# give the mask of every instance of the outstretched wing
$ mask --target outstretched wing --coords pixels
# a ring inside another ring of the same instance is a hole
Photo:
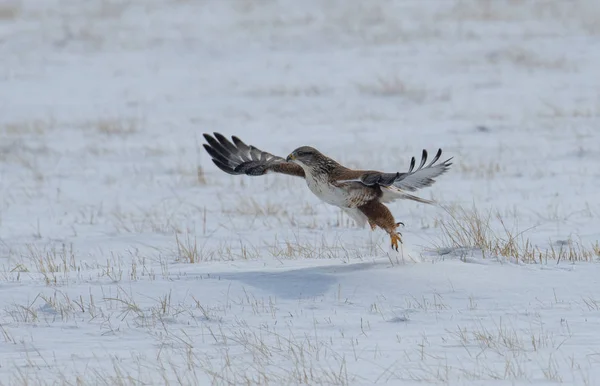
[[[220,133],[214,132],[214,137],[209,134],[202,134],[208,143],[203,145],[205,149],[211,157],[213,162],[218,168],[227,173],[235,175],[244,174],[252,176],[264,175],[269,172],[281,173],[301,177],[305,176],[303,169],[298,165],[294,163],[288,162],[283,158],[263,151],[251,145],[247,145],[236,136],[232,136],[233,143]]]
[[[387,186],[391,185],[397,188],[407,191],[414,191],[431,185],[435,182],[434,178],[438,177],[446,172],[452,164],[451,162],[452,158],[436,164],[436,163],[440,158],[442,153],[442,149],[438,149],[437,153],[431,162],[425,166],[424,166],[427,159],[427,151],[423,150],[421,162],[418,168],[414,169],[416,162],[415,158],[412,157],[409,171],[405,173],[397,173],[391,184],[386,184],[387,180],[380,184],[382,186]]]
[[[428,155],[427,151],[423,150],[421,161],[419,167],[415,169],[416,162],[415,157],[412,157],[410,166],[408,171],[404,173],[384,173],[376,171],[347,171],[345,176],[339,176],[336,183],[359,183],[365,186],[378,186],[382,188],[383,194],[382,200],[385,202],[398,198],[406,198],[427,203],[431,203],[431,201],[418,198],[405,192],[410,191],[414,191],[431,185],[435,182],[434,178],[438,177],[446,172],[452,164],[450,158],[445,161],[435,164],[440,159],[442,152],[440,148],[432,160],[429,164],[425,165]]]

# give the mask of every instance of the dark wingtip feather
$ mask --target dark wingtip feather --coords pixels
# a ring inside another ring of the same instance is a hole
[[[242,173],[236,172],[233,169],[226,165],[215,159],[212,159],[213,163],[220,169],[225,172],[229,174],[236,175]]]
[[[214,159],[218,160],[222,163],[226,165],[230,162],[228,158],[209,145],[207,144],[203,144],[203,146],[209,155]]]
[[[232,137],[233,142],[239,147],[241,144],[244,147],[248,147],[240,138],[234,135]]]
[[[241,150],[246,152],[250,152],[251,146],[249,146],[236,136],[232,136],[233,143],[234,143],[237,148]]]
[[[207,141],[209,146],[216,152],[226,159],[231,160],[235,160],[237,157],[236,153],[231,151],[231,150],[222,144],[216,139],[210,136],[205,137]],[[232,146],[233,148],[233,145],[229,145]]]
[[[427,159],[428,155],[428,154],[426,150],[427,149],[423,149],[422,154],[422,158],[419,167],[418,166],[417,170],[420,170],[424,165]]]
[[[230,154],[234,155],[241,156],[240,152],[238,147],[237,147],[223,135],[219,133],[214,133],[215,138],[216,138],[223,148],[227,150]]]
[[[410,166],[408,172],[409,173],[411,173],[413,170],[416,163],[415,157],[412,157],[411,160]]]
[[[433,159],[431,161],[427,166],[427,168],[430,167],[438,161],[442,153],[442,149],[440,147],[437,152]]]
[[[214,137],[222,143],[231,143],[225,136],[217,132],[214,132]]]

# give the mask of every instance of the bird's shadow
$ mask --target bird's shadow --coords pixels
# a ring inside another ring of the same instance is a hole
[[[281,298],[288,299],[311,298],[323,295],[333,286],[338,282],[338,275],[355,271],[371,269],[384,263],[378,262],[366,262],[364,263],[349,264],[304,268],[281,271],[258,271],[214,273],[210,275],[215,278],[237,281],[269,293]]]

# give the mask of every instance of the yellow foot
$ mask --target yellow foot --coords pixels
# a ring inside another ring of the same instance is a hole
[[[399,232],[397,233],[390,233],[391,243],[391,247],[397,251],[398,251],[399,246],[398,243],[402,244],[401,234]]]

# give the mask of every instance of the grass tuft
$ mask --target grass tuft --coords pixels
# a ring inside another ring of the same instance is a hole
[[[442,231],[442,237],[441,246],[445,248],[457,249],[474,248],[481,251],[483,258],[495,258],[499,257],[525,263],[545,263],[551,260],[558,262],[566,260],[570,262],[583,261],[589,262],[600,257],[600,247],[597,241],[589,247],[585,247],[582,243],[571,239],[558,241],[545,248],[535,245],[525,234],[531,229],[526,229],[522,231],[512,230],[506,223],[500,213],[491,211],[481,212],[475,207],[468,209],[459,206],[445,209],[448,216],[438,221]]]
[[[201,261],[201,256],[199,252],[196,238],[191,239],[189,233],[186,237],[185,240],[181,240],[179,236],[176,234],[177,253],[178,259],[186,263],[190,263],[192,264]]]

